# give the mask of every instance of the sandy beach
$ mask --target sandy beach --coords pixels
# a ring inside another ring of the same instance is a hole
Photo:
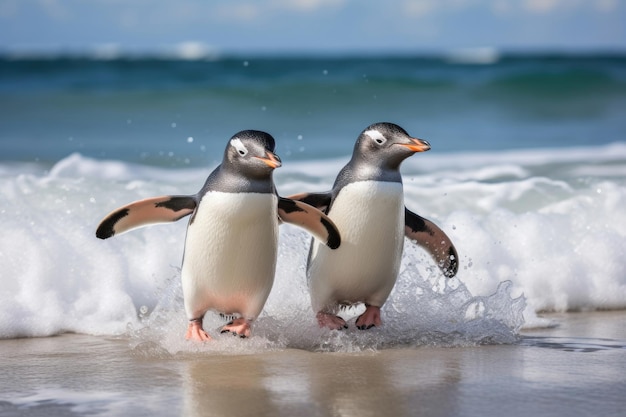
[[[623,416],[626,408],[626,378],[626,311],[556,314],[547,316],[556,324],[551,328],[522,331],[518,344],[447,348],[433,346],[389,349],[356,353],[322,353],[295,349],[273,350],[263,353],[238,355],[195,353],[168,354],[159,349],[133,344],[125,337],[111,338],[69,334],[56,337],[0,340],[0,416],[63,416],[86,415],[111,416],[123,415],[144,416],[499,416]]]

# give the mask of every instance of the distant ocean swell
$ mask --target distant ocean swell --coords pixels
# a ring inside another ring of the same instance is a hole
[[[37,88],[45,85],[50,89],[93,89],[126,90],[130,87],[139,90],[146,87],[168,89],[184,86],[215,86],[230,87],[301,83],[325,84],[332,80],[334,85],[385,82],[400,85],[429,86],[461,84],[476,85],[487,82],[494,85],[527,87],[539,91],[546,87],[552,87],[552,92],[561,89],[624,86],[626,76],[622,73],[625,57],[621,55],[609,56],[578,56],[574,55],[552,56],[531,55],[505,57],[488,65],[472,65],[450,62],[437,57],[308,58],[264,57],[218,59],[213,61],[194,61],[155,59],[139,59],[93,60],[77,58],[41,59],[12,59],[0,56],[0,74],[4,82],[13,79],[20,81],[22,86]],[[10,85],[2,83],[3,90],[10,90]]]
[[[622,56],[504,56],[486,66],[447,61],[445,57],[329,58],[225,58],[212,61],[188,61],[122,58],[113,60],[68,59],[30,60],[0,59],[0,110],[7,116],[0,123],[0,136],[3,141],[2,160],[55,162],[75,151],[87,156],[166,166],[206,165],[206,149],[211,149],[242,128],[266,129],[280,141],[280,149],[294,160],[330,158],[348,154],[356,134],[368,124],[378,121],[392,121],[433,142],[438,152],[539,147],[589,146],[622,141],[626,126],[623,114],[626,103],[626,57]]]

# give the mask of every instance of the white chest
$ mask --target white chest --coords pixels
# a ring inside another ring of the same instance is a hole
[[[335,251],[326,250],[318,244],[313,247],[312,262],[317,261],[321,273],[334,275],[355,276],[388,274],[396,269],[402,254],[404,230],[404,208],[402,184],[383,182],[365,181],[351,184],[343,188],[333,203],[329,216],[336,224],[341,234],[343,244]]]
[[[385,244],[391,243],[386,240],[397,235],[403,226],[401,221],[404,217],[404,209],[402,184],[398,183],[367,181],[352,183],[342,189],[334,202],[329,215],[340,229],[342,236],[342,242],[358,244],[363,249],[381,247]]]
[[[183,289],[188,307],[195,310],[195,304],[225,312],[240,311],[254,299],[264,302],[272,286],[276,262],[278,232],[277,209],[277,198],[274,194],[209,192],[203,197],[193,220],[188,227],[182,271]]]
[[[217,247],[227,245],[231,242],[252,241],[262,241],[273,236],[273,232],[277,227],[277,198],[274,194],[260,193],[236,193],[208,192],[199,203],[198,209],[188,228],[187,241],[188,249],[193,250],[195,246],[202,248],[206,245]]]
[[[379,306],[383,304],[394,285],[397,277],[404,243],[404,208],[402,184],[370,181],[353,183],[343,188],[333,203],[329,216],[335,223],[341,233],[342,243],[338,249],[332,251],[319,244],[314,243],[308,267],[309,282],[313,307],[317,310],[336,303],[347,303],[362,302]]]

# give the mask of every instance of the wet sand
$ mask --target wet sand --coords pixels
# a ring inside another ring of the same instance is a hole
[[[320,353],[294,349],[276,350],[255,354],[234,355],[191,353],[167,355],[134,349],[128,339],[70,335],[47,338],[0,340],[0,416],[62,416],[85,415],[120,416],[443,416],[626,416],[626,311],[549,315],[557,327],[523,331],[518,344],[509,345],[445,348],[438,347],[400,348],[358,353]]]

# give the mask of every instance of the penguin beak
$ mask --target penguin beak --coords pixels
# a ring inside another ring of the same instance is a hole
[[[267,165],[273,169],[280,167],[282,164],[280,158],[272,152],[266,151],[266,154],[267,158],[260,157],[256,157],[259,159]]]
[[[425,140],[420,139],[416,138],[409,138],[410,142],[401,144],[400,145],[405,147],[409,149],[410,151],[415,152],[421,152],[428,151],[431,147],[429,143]]]

